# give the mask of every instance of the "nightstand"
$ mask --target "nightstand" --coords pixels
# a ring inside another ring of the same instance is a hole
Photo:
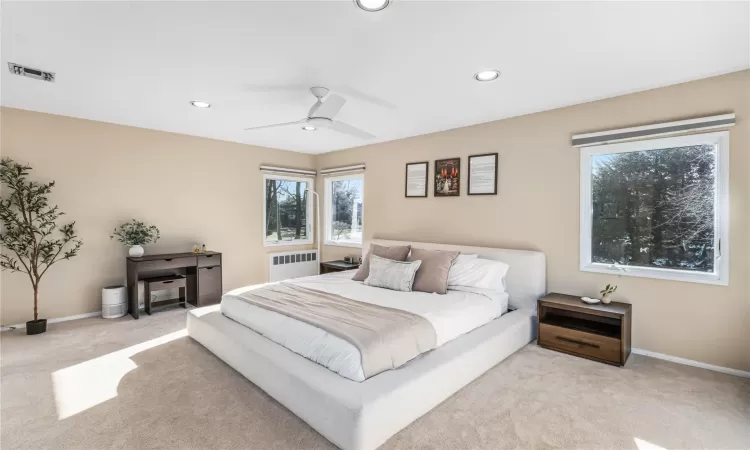
[[[631,338],[632,304],[613,302],[606,304],[586,304],[578,297],[570,295],[552,293],[538,300],[538,333],[537,344],[542,347],[613,365],[623,366],[631,353]]]
[[[356,269],[360,268],[358,263],[348,263],[342,260],[338,260],[334,261],[324,262],[320,263],[320,273],[323,274],[343,271]]]

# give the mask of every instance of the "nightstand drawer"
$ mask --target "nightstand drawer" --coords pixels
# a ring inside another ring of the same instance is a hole
[[[621,360],[621,341],[618,339],[557,326],[541,323],[539,326],[539,342],[542,346],[577,355],[590,357],[607,362],[619,365]]]

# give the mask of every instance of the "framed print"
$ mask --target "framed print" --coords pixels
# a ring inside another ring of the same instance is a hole
[[[429,168],[429,162],[424,162],[406,163],[405,182],[405,197],[428,197],[427,184]]]
[[[435,160],[435,178],[434,193],[435,197],[460,196],[460,158],[449,158],[451,159]]]
[[[468,195],[497,195],[498,157],[498,153],[492,153],[490,154],[470,155],[468,158]]]

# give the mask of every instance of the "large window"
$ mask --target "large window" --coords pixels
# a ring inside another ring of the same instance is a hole
[[[271,175],[264,175],[264,245],[285,245],[308,244],[313,242],[313,220],[308,220],[308,212],[312,211],[310,195],[307,190],[311,184],[311,179]]]
[[[728,284],[728,132],[719,132],[582,148],[581,164],[581,270],[716,284]]]
[[[360,247],[362,243],[363,220],[364,174],[351,175],[327,178],[325,182],[325,240],[327,245],[339,245]]]

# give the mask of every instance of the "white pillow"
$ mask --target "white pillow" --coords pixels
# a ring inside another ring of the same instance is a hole
[[[449,271],[448,280],[447,284],[449,289],[453,286],[460,286],[476,288],[487,289],[498,292],[505,292],[505,287],[504,278],[507,273],[509,266],[503,262],[481,258],[477,258],[476,255],[460,255]]]

